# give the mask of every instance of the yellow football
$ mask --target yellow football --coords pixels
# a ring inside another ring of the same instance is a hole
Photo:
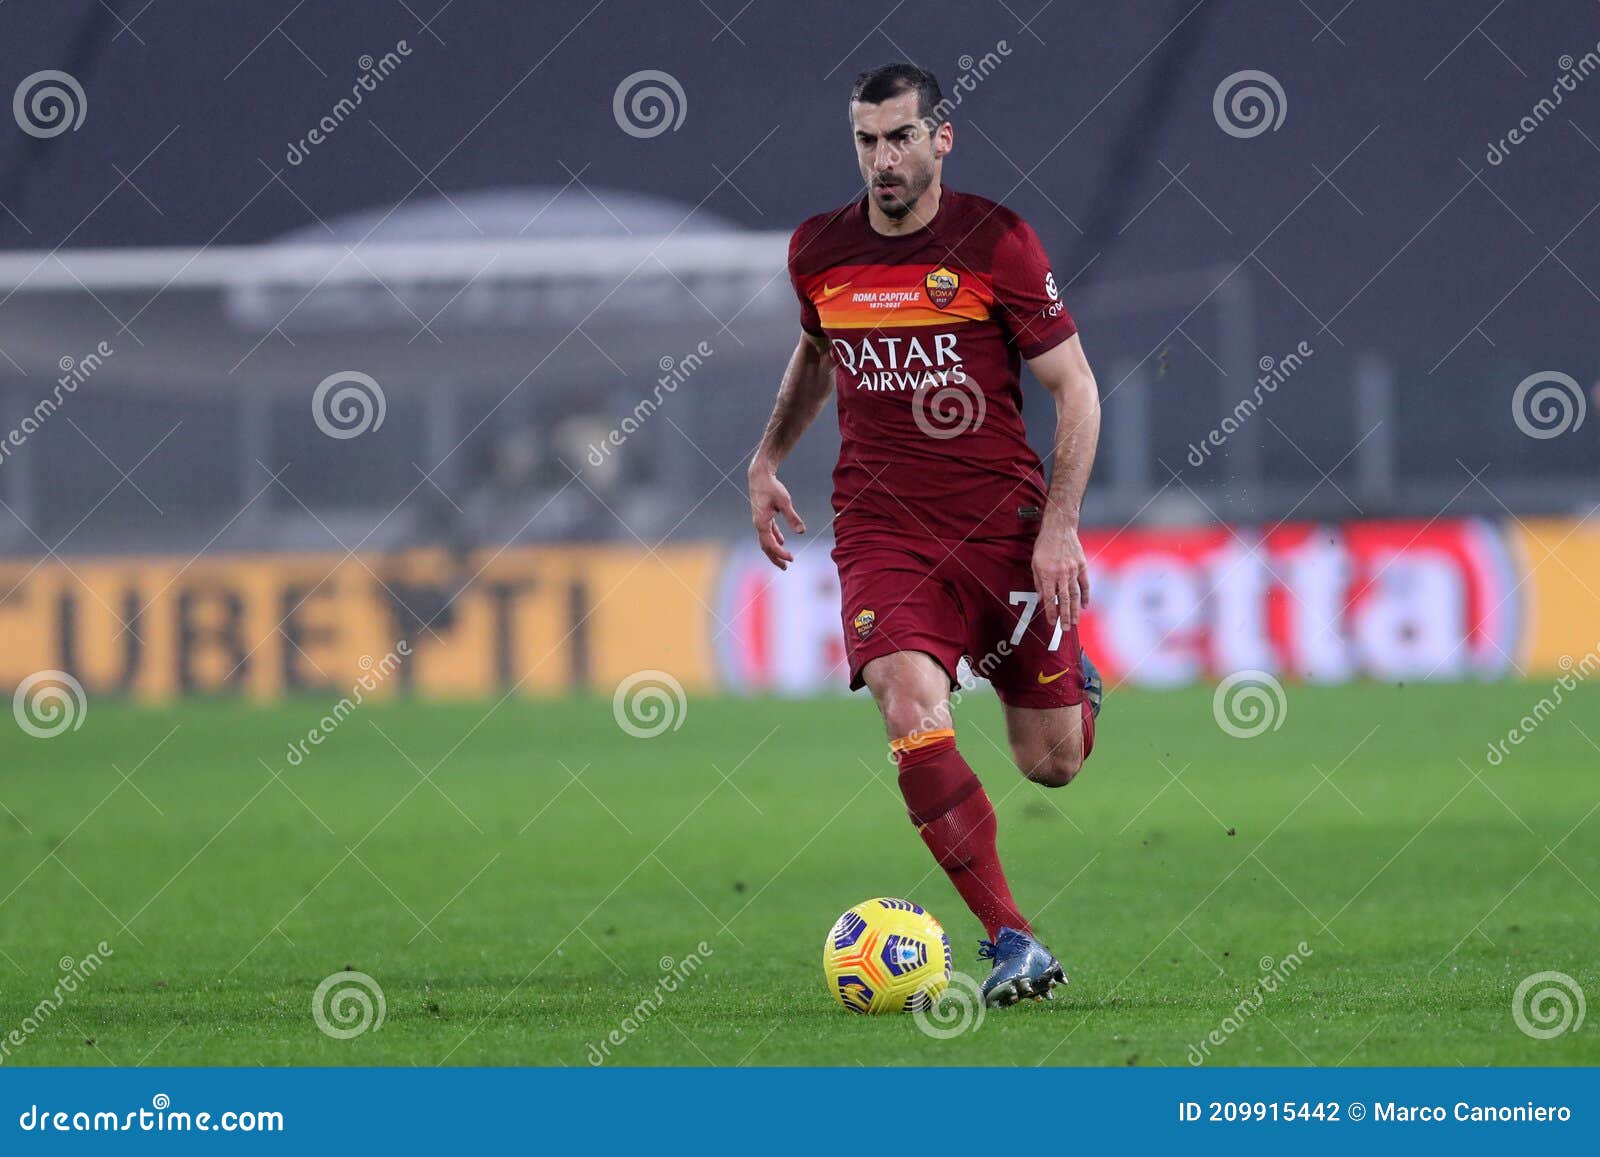
[[[938,921],[922,907],[904,899],[874,898],[855,905],[842,914],[827,934],[823,957],[824,973],[829,990],[842,1007],[852,1012],[866,1014],[898,1013],[931,1006],[948,985],[952,969],[949,941]]]

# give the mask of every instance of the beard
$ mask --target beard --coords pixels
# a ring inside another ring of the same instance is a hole
[[[889,183],[872,182],[874,201],[885,216],[893,220],[901,220],[909,214],[913,206],[931,184],[931,176],[923,174],[913,176],[899,177]],[[888,190],[892,195],[887,198],[875,195],[878,190]]]

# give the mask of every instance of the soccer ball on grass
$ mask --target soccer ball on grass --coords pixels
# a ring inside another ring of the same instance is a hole
[[[828,933],[822,958],[828,988],[842,1007],[854,1013],[875,1014],[907,1012],[930,1008],[947,986],[952,972],[950,944],[939,922],[921,906],[903,899],[875,898],[861,902],[842,914]]]

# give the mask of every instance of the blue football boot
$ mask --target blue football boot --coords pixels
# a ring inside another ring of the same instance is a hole
[[[1092,717],[1097,719],[1100,712],[1103,694],[1103,682],[1098,669],[1082,648],[1080,648],[1080,659],[1085,697],[1090,704]]]
[[[981,986],[986,1005],[1005,1008],[1025,997],[1052,999],[1052,985],[1068,983],[1061,965],[1046,948],[1030,935],[1007,927],[1002,927],[994,942],[980,941],[979,959],[992,959],[995,963],[990,975]]]

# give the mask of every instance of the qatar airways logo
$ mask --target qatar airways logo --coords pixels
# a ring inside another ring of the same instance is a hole
[[[869,335],[856,342],[835,338],[831,343],[836,360],[857,380],[857,389],[876,391],[895,391],[918,390],[967,382],[967,375],[957,348],[957,334],[937,333],[932,336],[931,346],[920,337]]]

